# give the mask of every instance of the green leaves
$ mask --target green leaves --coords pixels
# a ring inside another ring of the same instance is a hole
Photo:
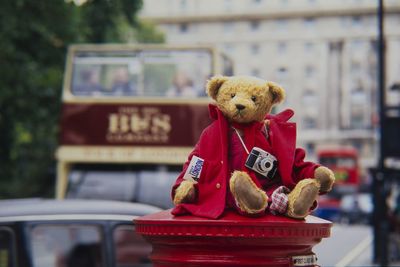
[[[136,14],[143,4],[141,0],[90,0],[79,6],[70,1],[60,0],[14,0],[3,2],[0,11],[0,198],[19,197],[52,196],[54,191],[55,171],[54,153],[57,146],[58,121],[61,104],[61,92],[67,45],[75,43],[96,43],[134,41],[163,41],[163,36],[155,30],[153,26],[145,26],[137,21]]]

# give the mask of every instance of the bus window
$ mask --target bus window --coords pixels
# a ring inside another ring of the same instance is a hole
[[[200,96],[204,96],[203,91],[205,91],[204,85],[212,70],[212,55],[208,49],[193,51],[150,51],[146,51],[142,52],[143,64],[145,96],[156,96],[179,97],[192,98]]]
[[[356,162],[354,158],[346,157],[321,157],[320,160],[320,164],[328,167],[341,168],[351,169],[356,167]]]
[[[201,96],[205,96],[205,83],[212,73],[212,53],[206,49],[201,49],[194,51],[181,50],[177,51],[167,50],[150,50],[133,52],[129,53],[125,52],[104,52],[96,54],[95,52],[82,52],[76,53],[73,62],[72,80],[71,91],[73,95],[80,97],[96,96],[101,97],[118,97],[131,96],[154,97],[176,97],[193,98]]]
[[[96,55],[86,55],[86,53],[78,53],[74,59],[73,65],[72,82],[71,92],[76,96],[131,96],[138,95],[139,86],[140,64],[136,53],[131,54],[127,57],[113,56],[112,54]]]
[[[13,261],[14,257],[14,248],[13,250],[14,244],[14,239],[13,232],[9,229],[1,226],[0,231],[0,267],[11,267],[16,265]]]
[[[120,165],[116,166],[100,166],[78,165],[74,166],[70,172],[69,181],[69,186],[67,194],[67,198],[89,199],[105,199],[145,203],[151,205],[166,209],[174,207],[170,195],[170,189],[173,185],[179,173],[165,168],[159,167],[155,170],[148,169],[146,170],[133,169],[129,166]],[[153,192],[159,192],[156,194]]]
[[[232,76],[233,74],[233,63],[231,59],[226,56],[222,54],[221,57],[221,62],[223,66],[222,67],[223,75],[228,76]]]
[[[152,266],[149,256],[152,248],[150,244],[145,241],[143,237],[136,233],[132,225],[118,225],[114,230],[113,235],[115,251],[116,267],[131,266],[139,267]]]
[[[33,267],[61,267],[84,266],[94,266],[105,267],[104,262],[105,258],[103,254],[102,243],[103,242],[100,227],[92,225],[46,225],[45,224],[36,226],[31,229],[31,246]]]
[[[354,168],[356,167],[356,163],[354,159],[352,158],[345,157],[341,158],[338,158],[337,161],[337,167],[340,168],[348,168],[346,169]]]
[[[78,168],[71,170],[69,178],[70,183],[67,198],[90,199],[109,199],[123,201],[134,201],[138,190],[139,190],[137,180],[137,173],[135,172],[124,170],[101,170],[91,169],[85,166],[88,169],[80,169]]]

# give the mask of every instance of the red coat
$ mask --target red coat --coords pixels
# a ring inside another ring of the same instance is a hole
[[[230,126],[227,120],[219,109],[213,105],[209,105],[210,116],[214,121],[202,133],[198,142],[183,167],[183,171],[178,177],[172,191],[172,197],[174,197],[175,190],[183,180],[183,177],[193,155],[197,156],[204,159],[203,168],[197,186],[197,201],[194,203],[177,205],[172,211],[173,215],[178,215],[188,213],[198,216],[216,219],[224,212],[226,205],[226,196],[229,185],[229,179],[230,177],[228,159],[228,135]],[[245,156],[242,170],[247,172],[255,183],[269,194],[280,185],[284,185],[291,189],[301,180],[307,178],[312,178],[314,175],[314,171],[319,165],[309,162],[304,162],[305,153],[303,149],[296,148],[296,128],[295,123],[286,122],[294,115],[293,110],[286,110],[281,113],[276,115],[267,115],[266,118],[270,120],[269,129],[269,139],[267,140],[261,130],[264,124],[260,122],[255,122],[248,124],[243,127],[244,133],[244,141],[249,152],[255,146],[256,146],[268,151],[266,148],[272,149],[271,153],[278,159],[278,170],[279,178],[277,183],[267,183],[265,178],[261,178],[252,171],[248,169],[244,166]]]

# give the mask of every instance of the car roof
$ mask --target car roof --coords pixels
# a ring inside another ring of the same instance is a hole
[[[133,203],[117,201],[101,200],[89,200],[69,199],[65,200],[45,199],[17,199],[13,200],[0,200],[0,221],[4,221],[7,217],[9,222],[12,218],[16,221],[23,217],[32,219],[51,218],[48,216],[58,216],[58,218],[67,218],[71,219],[74,217],[62,215],[81,215],[76,218],[101,218],[98,216],[109,216],[109,218],[117,218],[114,216],[120,216],[120,218],[130,218],[131,220],[136,217],[160,211],[160,208],[140,203]]]

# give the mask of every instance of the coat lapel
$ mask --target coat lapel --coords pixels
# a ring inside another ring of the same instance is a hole
[[[292,167],[294,163],[294,159],[296,143],[296,123],[287,122],[293,115],[293,110],[286,110],[274,116],[270,115],[266,117],[270,120],[270,139],[273,150],[273,154],[277,157],[279,161],[278,170],[281,176],[282,181],[284,185],[292,189],[295,185],[292,177]]]

